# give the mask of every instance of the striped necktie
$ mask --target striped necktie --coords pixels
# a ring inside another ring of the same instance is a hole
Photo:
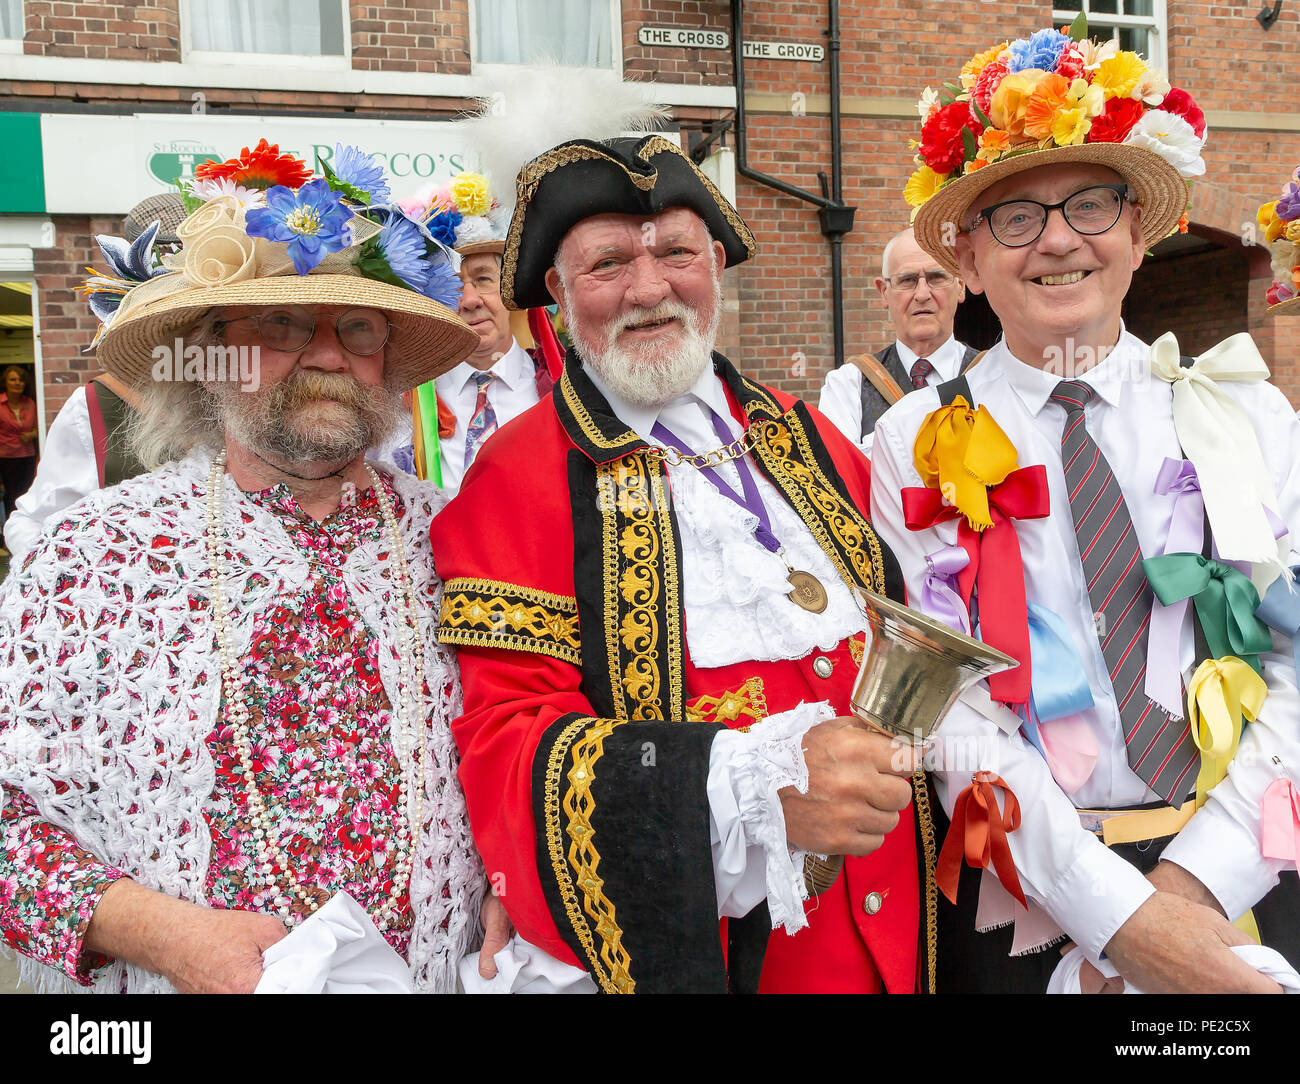
[[[464,469],[468,469],[481,446],[497,429],[497,421],[494,409],[487,396],[487,390],[494,378],[494,373],[481,371],[473,374],[471,378],[477,386],[477,395],[474,407],[474,412],[467,428],[464,463]]]
[[[928,376],[936,370],[927,358],[919,358],[912,366],[910,370],[910,378],[913,389],[920,389],[926,386]]]
[[[1172,718],[1145,695],[1146,654],[1145,645],[1154,597],[1142,567],[1140,547],[1120,487],[1102,453],[1086,429],[1084,406],[1096,394],[1089,385],[1076,381],[1061,381],[1050,397],[1066,410],[1061,453],[1083,571],[1103,653],[1117,700],[1130,768],[1169,804],[1177,804],[1186,793],[1186,779],[1199,758],[1186,721]]]

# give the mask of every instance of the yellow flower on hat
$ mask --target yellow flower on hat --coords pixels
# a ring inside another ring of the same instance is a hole
[[[463,215],[472,216],[486,215],[490,209],[491,203],[487,179],[480,174],[467,172],[463,172],[453,179],[450,186],[451,195],[458,209]]]
[[[1130,96],[1141,80],[1147,70],[1147,66],[1139,54],[1129,51],[1120,51],[1099,65],[1094,76],[1093,85],[1102,88],[1107,99],[1117,97],[1124,98]]]
[[[1283,235],[1287,240],[1300,243],[1300,218],[1295,220],[1284,222]]]
[[[921,165],[912,175],[904,188],[904,197],[909,206],[918,207],[928,201],[939,189],[947,179],[947,174],[939,174],[927,165]]]
[[[1276,214],[1277,201],[1262,205],[1257,212],[1257,223],[1265,228],[1265,242],[1270,244],[1282,236],[1287,224]]]
[[[1057,146],[1067,146],[1083,144],[1092,124],[1092,118],[1084,107],[1063,110],[1058,114],[1052,126],[1051,136]]]
[[[990,63],[997,59],[1009,46],[1009,42],[1005,42],[976,55],[966,62],[961,71],[961,84],[967,91],[973,87],[981,71]]]

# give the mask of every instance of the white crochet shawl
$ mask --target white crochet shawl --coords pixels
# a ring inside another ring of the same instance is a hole
[[[141,884],[191,902],[203,902],[211,839],[201,811],[214,786],[215,770],[205,739],[216,723],[220,686],[204,539],[211,454],[199,451],[182,461],[87,497],[39,541],[22,569],[11,574],[0,589],[0,784],[28,794],[46,820],[71,832],[85,850],[127,872]],[[405,505],[399,523],[419,600],[427,680],[424,824],[410,885],[414,922],[408,958],[416,990],[455,991],[457,963],[475,941],[484,880],[456,775],[458,760],[449,725],[462,707],[456,664],[434,634],[442,587],[434,572],[429,539],[430,519],[444,501],[435,487],[397,471],[393,484]],[[255,614],[304,587],[309,565],[273,514],[245,497],[227,473],[223,501],[232,646],[239,656],[248,652]],[[399,597],[385,534],[348,552],[341,574],[358,611],[380,642],[379,671],[391,705],[399,704],[400,682],[394,617]],[[165,979],[117,962],[99,974],[96,991],[160,992],[172,989]],[[23,958],[22,978],[45,990],[78,989],[51,969]],[[153,543],[160,535],[176,540],[174,547]]]

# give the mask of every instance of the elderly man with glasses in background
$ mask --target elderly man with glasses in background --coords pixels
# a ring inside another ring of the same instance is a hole
[[[896,335],[895,341],[875,354],[856,355],[827,375],[820,396],[819,409],[851,440],[870,453],[874,426],[882,414],[906,392],[957,377],[977,354],[974,349],[959,342],[952,334],[956,310],[966,293],[959,278],[941,266],[918,246],[910,228],[892,237],[883,250],[881,275],[873,280]]]

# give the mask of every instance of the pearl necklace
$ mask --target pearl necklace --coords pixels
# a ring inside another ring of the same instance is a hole
[[[403,691],[398,706],[399,726],[389,728],[394,752],[402,766],[396,827],[396,869],[389,895],[374,917],[379,930],[388,930],[401,899],[406,895],[414,862],[415,842],[423,824],[424,764],[421,693],[424,686],[423,641],[419,631],[415,593],[404,546],[389,497],[373,467],[365,463],[377,497],[403,603],[399,612],[398,643]],[[258,868],[265,886],[278,889],[273,905],[286,926],[301,921],[292,911],[292,895],[312,914],[321,906],[311,892],[298,881],[276,836],[276,829],[256,782],[248,710],[241,691],[244,679],[231,646],[225,585],[226,564],[221,517],[225,451],[213,460],[207,496],[207,544],[213,611],[227,723],[231,728],[247,796],[247,807],[258,857]]]

